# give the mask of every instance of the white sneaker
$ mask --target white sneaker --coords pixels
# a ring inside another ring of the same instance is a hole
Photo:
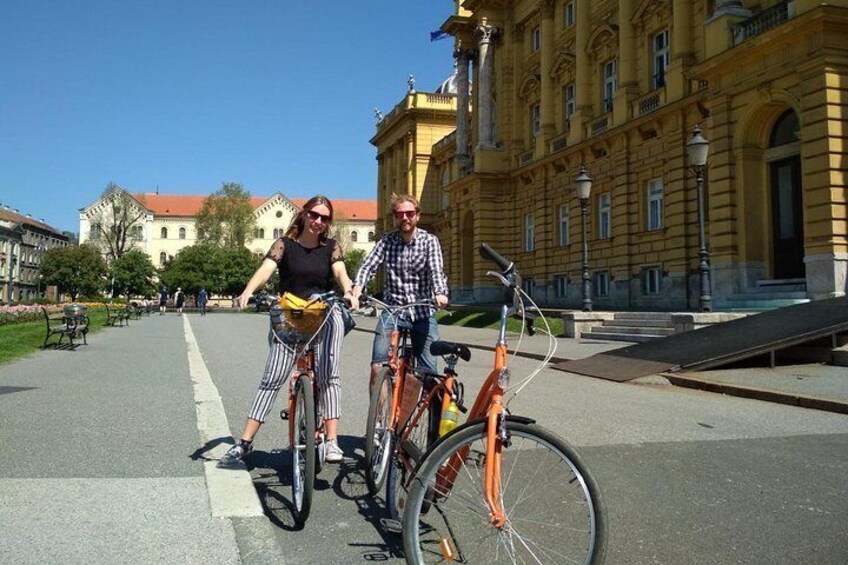
[[[340,462],[344,460],[344,454],[340,447],[339,447],[336,439],[329,440],[324,442],[325,456],[325,461],[329,463],[336,463]]]

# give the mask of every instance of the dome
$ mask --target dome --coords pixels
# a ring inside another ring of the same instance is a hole
[[[455,61],[453,71],[450,76],[445,79],[435,91],[438,94],[443,94],[456,95],[458,92],[458,84],[459,86],[457,65]],[[472,90],[470,80],[469,82],[469,92]]]

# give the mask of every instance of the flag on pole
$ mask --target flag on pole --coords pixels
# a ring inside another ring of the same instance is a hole
[[[450,35],[448,33],[441,30],[437,30],[435,31],[430,32],[430,38],[431,42],[440,40],[444,39]]]

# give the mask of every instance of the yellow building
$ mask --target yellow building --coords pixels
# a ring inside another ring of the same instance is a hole
[[[456,39],[457,94],[432,100],[424,93],[410,93],[380,124],[372,142],[378,147],[380,218],[387,218],[385,204],[391,191],[413,193],[421,197],[427,221],[443,242],[453,301],[488,301],[498,296],[475,249],[484,241],[516,261],[534,297],[548,305],[580,306],[582,294],[582,214],[574,183],[583,165],[593,180],[588,206],[588,263],[596,309],[698,309],[701,289],[698,184],[686,147],[698,125],[710,146],[704,174],[704,238],[712,302],[719,308],[742,306],[755,299],[815,299],[845,295],[848,266],[848,223],[846,219],[846,120],[848,100],[848,1],[780,0],[457,0],[455,11],[441,26]],[[444,113],[454,109],[455,124],[448,129]]]
[[[146,193],[130,195],[134,206],[133,218],[138,218],[131,229],[132,246],[145,252],[157,267],[163,266],[183,248],[197,243],[197,232],[195,226],[195,217],[201,209],[206,196],[194,195],[170,195]],[[333,235],[339,240],[345,253],[355,249],[361,249],[366,253],[374,247],[375,237],[376,203],[372,200],[342,200],[332,199],[334,210]],[[245,245],[257,255],[264,255],[276,239],[284,234],[306,199],[290,199],[279,192],[269,197],[251,197],[256,222],[253,239]],[[95,223],[102,222],[107,226],[115,222],[110,218],[112,206],[103,197],[80,210],[80,244],[98,238],[99,231],[93,228]]]

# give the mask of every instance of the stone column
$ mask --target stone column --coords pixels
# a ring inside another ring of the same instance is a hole
[[[550,141],[555,134],[554,107],[555,101],[553,80],[550,73],[554,60],[554,20],[555,2],[551,0],[541,0],[539,6],[541,17],[541,82],[540,86],[541,128],[536,140],[535,157],[540,158],[548,154]]]
[[[690,90],[688,80],[685,75],[688,66],[693,53],[692,36],[692,27],[693,21],[691,0],[673,0],[673,28],[671,36],[671,59],[670,64],[666,71],[665,81],[666,85],[666,101],[669,102],[681,99],[689,94]]]
[[[468,69],[469,59],[469,52],[460,44],[454,54],[457,64],[457,131],[456,136],[457,156],[461,170],[468,161],[469,131],[469,73]]]
[[[492,116],[493,112],[493,106],[491,82],[493,78],[493,62],[494,48],[491,43],[494,36],[497,31],[496,27],[488,24],[487,19],[483,17],[474,34],[478,41],[478,56],[479,78],[475,88],[477,99],[476,111],[478,115],[478,148],[494,148]]]
[[[406,146],[406,158],[405,162],[406,178],[405,188],[406,194],[419,198],[419,194],[416,194],[415,177],[415,168],[416,164],[415,153],[415,131],[408,131],[405,138]]]
[[[629,118],[629,105],[631,100],[637,97],[639,92],[636,68],[636,44],[634,28],[631,20],[634,9],[634,3],[630,0],[619,0],[619,38],[618,61],[618,88],[613,100],[613,125],[623,124]]]
[[[590,0],[575,0],[576,54],[575,72],[576,76],[576,111],[572,116],[568,139],[568,146],[577,145],[584,138],[584,123],[592,114],[592,108],[590,95],[591,87],[590,58],[586,50],[590,32],[590,23],[589,19],[590,7]]]

